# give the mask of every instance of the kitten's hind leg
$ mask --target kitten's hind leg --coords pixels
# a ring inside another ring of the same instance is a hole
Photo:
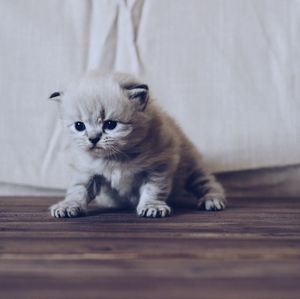
[[[204,210],[210,211],[214,211],[223,210],[226,205],[226,199],[224,190],[220,183],[218,183],[213,175],[207,173],[201,169],[196,169],[189,175],[185,186],[187,191],[193,194],[198,200],[198,208]]]

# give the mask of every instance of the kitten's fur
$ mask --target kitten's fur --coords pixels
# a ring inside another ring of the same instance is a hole
[[[54,93],[49,97],[60,102],[63,121],[69,133],[71,150],[73,157],[74,176],[71,184],[67,191],[66,198],[50,208],[53,217],[75,217],[86,212],[88,203],[96,197],[100,202],[105,201],[111,206],[130,206],[135,207],[138,215],[146,217],[164,217],[171,213],[170,205],[180,199],[185,199],[190,194],[197,202],[197,206],[206,210],[221,210],[225,208],[225,197],[223,189],[213,176],[207,172],[202,163],[201,156],[173,120],[159,108],[155,104],[149,94],[147,85],[143,84],[130,75],[120,73],[104,74],[94,71],[84,76],[80,81],[73,85],[64,93]],[[103,123],[108,120],[119,121],[114,129],[103,130]],[[84,122],[86,129],[82,131],[77,131],[74,124],[79,121]],[[93,147],[90,139],[101,138]]]

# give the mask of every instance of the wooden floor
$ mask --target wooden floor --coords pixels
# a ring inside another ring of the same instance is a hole
[[[46,207],[58,200],[51,198],[0,198],[0,299],[21,298],[40,299],[67,298],[141,298],[145,299],[174,298],[186,299],[190,298],[255,299],[263,298],[278,299],[300,298],[300,199],[231,199],[229,208],[223,212],[204,212],[177,210],[172,217],[164,219],[145,219],[136,217],[133,211],[99,211],[93,207],[87,217],[72,219],[51,219]]]

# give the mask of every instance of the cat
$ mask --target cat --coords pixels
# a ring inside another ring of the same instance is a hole
[[[203,164],[200,154],[171,117],[164,112],[156,105],[149,92],[148,86],[131,75],[122,73],[102,73],[98,71],[90,71],[77,82],[70,85],[65,92],[54,92],[49,99],[58,101],[64,125],[68,132],[74,173],[70,186],[67,190],[65,199],[50,207],[51,215],[58,218],[63,217],[75,217],[85,214],[89,202],[96,198],[100,203],[105,201],[108,206],[135,207],[138,216],[147,217],[163,217],[171,215],[171,204],[191,196],[195,201],[195,207],[205,210],[221,210],[225,208],[226,201],[224,190],[212,174],[207,171]]]

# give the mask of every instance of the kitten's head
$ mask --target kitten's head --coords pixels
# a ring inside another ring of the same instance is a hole
[[[93,71],[86,75],[76,83],[74,83],[63,93],[59,92],[53,93],[49,98],[57,101],[61,104],[62,117],[71,137],[71,142],[75,144],[80,149],[88,152],[92,155],[98,157],[114,157],[122,155],[126,156],[146,136],[148,129],[149,116],[146,110],[149,97],[148,86],[140,82],[130,75],[120,73],[108,74],[103,74]]]

